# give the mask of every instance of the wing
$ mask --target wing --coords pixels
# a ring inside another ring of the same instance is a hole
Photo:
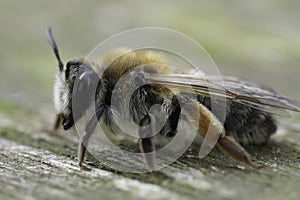
[[[163,84],[171,88],[176,90],[183,91],[191,90],[199,95],[215,97],[216,98],[224,98],[224,97],[228,100],[236,102],[261,110],[274,114],[286,116],[290,115],[284,110],[290,110],[300,112],[300,104],[297,102],[283,95],[282,95],[270,88],[264,87],[252,82],[240,80],[238,78],[226,76],[219,77],[217,76],[205,76],[185,74],[172,74],[164,75],[152,74],[146,77],[150,82],[154,83]]]

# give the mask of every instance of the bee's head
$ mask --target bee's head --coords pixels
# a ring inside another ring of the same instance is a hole
[[[46,31],[47,37],[53,49],[55,54],[58,61],[59,70],[56,76],[54,87],[54,101],[57,112],[61,114],[62,118],[62,125],[65,130],[71,128],[74,124],[75,121],[81,117],[89,106],[94,97],[90,88],[92,83],[97,83],[98,76],[92,69],[89,65],[84,63],[84,59],[72,60],[66,63],[66,69],[64,69],[64,66],[60,58],[56,44],[51,33],[51,29],[49,27]],[[75,100],[75,104],[76,112],[73,112],[74,106],[74,98]]]
[[[74,125],[74,121],[72,109],[72,94],[76,78],[77,78],[79,70],[80,70],[82,63],[81,61],[77,61],[73,60],[75,61],[69,61],[66,66],[66,69],[58,72],[56,76],[56,77],[54,85],[54,102],[57,112],[61,114],[63,119],[62,124],[64,129],[66,130],[70,128]]]

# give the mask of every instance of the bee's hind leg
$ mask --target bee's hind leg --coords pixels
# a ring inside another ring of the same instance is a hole
[[[198,126],[198,130],[199,134],[203,136],[204,140],[213,147],[216,143],[218,147],[226,154],[237,161],[254,168],[259,169],[265,167],[256,164],[252,161],[250,156],[244,148],[237,142],[229,136],[227,136],[224,128],[222,123],[217,119],[215,115],[211,112],[203,105],[195,102],[191,102],[189,107],[187,107],[190,115],[186,115],[189,117],[189,121],[194,123]],[[196,112],[194,111],[199,112],[199,118],[195,117],[192,113]]]
[[[265,167],[263,165],[259,165],[255,163],[251,160],[250,156],[246,150],[237,142],[232,138],[228,136],[221,136],[218,141],[218,147],[225,153],[237,161],[238,161],[252,167],[256,169],[260,169]]]
[[[95,113],[91,116],[86,125],[85,130],[85,134],[81,139],[78,150],[78,163],[81,170],[88,170],[88,168],[84,165],[84,161],[87,149],[88,142],[91,135],[93,134],[97,124],[99,120],[104,112],[106,107],[102,104],[97,108]]]

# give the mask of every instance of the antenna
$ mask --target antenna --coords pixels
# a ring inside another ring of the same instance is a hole
[[[60,72],[63,72],[64,66],[60,58],[57,46],[52,34],[51,28],[50,27],[46,27],[45,31],[46,33],[47,38],[53,50],[57,60],[58,60],[58,65]]]

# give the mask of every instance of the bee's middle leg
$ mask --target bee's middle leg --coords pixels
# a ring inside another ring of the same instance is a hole
[[[139,133],[140,139],[139,141],[140,149],[144,156],[146,162],[148,166],[150,171],[155,171],[156,169],[156,162],[155,147],[153,143],[153,137],[151,136],[152,132],[151,123],[152,125],[151,120],[149,115],[147,115],[141,120],[139,126],[140,124]],[[148,128],[147,125],[150,125]]]

